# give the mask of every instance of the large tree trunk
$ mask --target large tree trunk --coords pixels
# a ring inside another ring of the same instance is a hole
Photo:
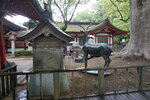
[[[147,59],[150,59],[150,5],[149,7],[150,3],[150,0],[142,0],[142,4],[144,5],[138,5],[138,1],[140,0],[130,0],[131,6],[130,4],[131,12],[131,29],[130,40],[128,45],[122,52],[122,53],[125,58],[140,57],[142,56]]]

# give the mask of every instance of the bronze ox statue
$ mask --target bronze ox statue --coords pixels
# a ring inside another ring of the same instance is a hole
[[[111,61],[112,60],[108,57],[111,55],[112,49],[110,46],[105,43],[101,43],[93,44],[88,43],[88,32],[90,31],[83,30],[85,31],[80,31],[84,33],[84,43],[82,44],[84,44],[83,48],[85,63],[85,68],[87,68],[87,60],[92,58],[95,57],[103,57],[103,58],[105,61],[104,67],[108,67]],[[90,58],[88,58],[88,54],[90,54]]]

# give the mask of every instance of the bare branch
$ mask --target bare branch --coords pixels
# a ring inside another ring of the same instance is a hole
[[[65,17],[63,11],[62,11],[60,6],[57,4],[55,0],[54,0],[54,4],[58,7],[59,11],[60,11],[64,21],[65,21]]]
[[[67,27],[69,22],[71,21],[73,17],[78,5],[83,1],[81,0],[74,0],[76,1],[70,0],[64,0],[63,4],[62,5],[58,5],[61,3],[57,3],[57,0],[54,0],[54,3],[60,12],[63,19],[64,25],[62,28],[62,30],[66,30]],[[72,10],[69,14],[71,16],[68,17],[68,13],[71,9]],[[90,0],[85,0],[88,1]]]
[[[80,0],[78,0],[78,1],[75,6],[71,16],[69,20],[69,23],[72,19],[74,14],[77,7],[80,2]]]
[[[85,31],[87,30],[81,25],[77,25],[79,26]]]
[[[85,27],[81,26],[83,25],[77,25],[80,26],[84,31],[88,31],[89,27],[93,24],[91,22],[85,30]]]
[[[92,24],[93,23],[90,23],[87,28],[86,30],[90,29],[89,28]]]

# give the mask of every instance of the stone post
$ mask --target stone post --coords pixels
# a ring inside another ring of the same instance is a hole
[[[60,70],[64,69],[63,66],[63,56],[62,45],[63,45],[61,40],[52,35],[50,36],[40,36],[35,39],[34,38],[33,47],[33,71],[53,70]],[[55,72],[57,73],[40,74],[34,75],[30,78],[29,91],[30,97],[37,97],[41,96],[42,97],[46,97],[50,99],[59,99],[60,94],[68,91],[69,90],[67,77],[65,73],[59,73]],[[36,87],[36,91],[35,89]]]
[[[10,32],[7,34],[9,37],[10,42],[11,40],[11,49],[12,57],[15,57],[15,43],[16,37],[16,33],[12,32]]]

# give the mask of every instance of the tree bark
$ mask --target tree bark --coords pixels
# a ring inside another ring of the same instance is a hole
[[[131,29],[130,39],[129,43],[126,48],[123,48],[125,49],[121,51],[121,54],[123,54],[123,57],[128,58],[136,57],[140,57],[142,56],[147,59],[150,59],[150,29],[150,0],[144,0],[142,1],[142,5],[138,5],[138,4],[137,0],[130,0],[130,11],[131,19],[130,17],[131,23],[131,27],[130,31]]]

